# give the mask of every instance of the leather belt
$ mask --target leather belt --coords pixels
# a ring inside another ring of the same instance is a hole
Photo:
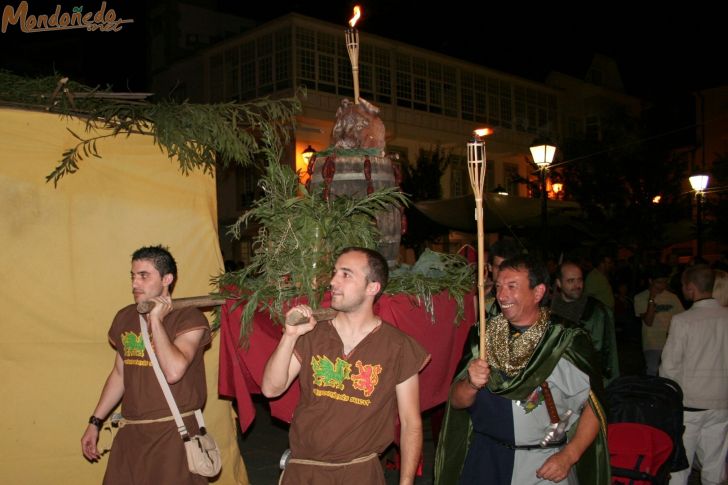
[[[527,445],[518,445],[511,443],[505,442],[494,437],[486,433],[475,431],[475,433],[486,437],[492,441],[506,448],[513,450],[533,450],[540,449],[557,448],[562,446],[566,444],[566,439],[562,440],[557,443],[549,443],[544,446],[539,445],[541,444]]]

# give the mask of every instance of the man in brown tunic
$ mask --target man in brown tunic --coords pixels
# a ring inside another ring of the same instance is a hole
[[[383,323],[373,312],[373,304],[386,286],[388,275],[386,260],[376,251],[360,248],[346,248],[337,259],[331,283],[331,307],[339,312],[333,320],[316,323],[308,306],[299,306],[292,309],[309,317],[308,323],[296,326],[286,325],[282,339],[266,365],[261,389],[268,398],[283,394],[296,377],[300,377],[301,397],[293,417],[290,434],[291,457],[281,479],[282,484],[309,485],[382,485],[386,482],[377,456],[394,440],[394,420],[398,411],[401,424],[400,444],[401,458],[400,484],[412,484],[421,453],[422,429],[419,405],[419,386],[418,373],[430,357],[417,342],[391,325]]]
[[[210,342],[209,326],[203,314],[197,309],[172,310],[170,294],[177,277],[176,263],[171,254],[161,246],[139,248],[132,256],[131,279],[135,303],[124,308],[117,313],[109,331],[109,339],[117,352],[114,365],[106,381],[99,400],[81,440],[82,452],[89,461],[97,461],[101,456],[97,447],[99,432],[103,421],[121,400],[125,425],[117,432],[104,479],[104,484],[205,484],[208,479],[188,472],[184,446],[144,346],[136,303],[151,300],[156,302],[154,309],[145,317],[155,352],[189,432],[193,435],[199,431],[193,415],[185,415],[203,406],[206,398],[205,372],[203,358],[204,347]]]

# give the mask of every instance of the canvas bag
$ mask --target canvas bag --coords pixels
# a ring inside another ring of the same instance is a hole
[[[155,373],[171,411],[174,417],[181,437],[184,442],[189,472],[206,477],[214,477],[221,471],[221,457],[219,448],[213,437],[207,432],[201,410],[195,410],[195,415],[200,431],[198,435],[190,436],[183,422],[178,408],[152,347],[146,322],[140,314],[140,324],[146,350],[152,362]]]

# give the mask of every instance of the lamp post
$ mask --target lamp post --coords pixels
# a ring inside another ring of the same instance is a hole
[[[554,195],[556,199],[560,199],[563,194],[563,183],[559,182],[553,182],[552,185],[552,189],[554,193]]]
[[[301,158],[303,162],[303,166],[299,172],[300,176],[300,182],[305,185],[307,189],[310,189],[310,184],[313,173],[315,161],[316,151],[310,144],[301,152]]]
[[[689,177],[689,181],[695,193],[696,203],[696,235],[697,233],[696,241],[697,245],[696,252],[696,258],[702,258],[702,209],[704,193],[709,181],[709,176],[704,174],[697,174]]]
[[[309,165],[311,160],[316,153],[316,150],[312,148],[313,147],[309,144],[302,152],[301,154],[302,158],[306,165],[307,166]]]
[[[530,147],[531,154],[535,163],[538,167],[540,172],[541,198],[541,216],[542,232],[544,239],[546,238],[547,218],[547,205],[546,182],[546,172],[554,157],[555,153],[556,147],[551,145],[544,144]]]
[[[491,192],[499,195],[505,196],[509,195],[508,190],[503,187],[500,184],[494,188]]]

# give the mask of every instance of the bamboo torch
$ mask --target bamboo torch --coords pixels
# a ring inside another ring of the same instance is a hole
[[[484,224],[483,195],[486,172],[486,153],[483,138],[488,135],[492,134],[492,129],[485,128],[474,131],[474,137],[472,141],[467,143],[467,160],[469,177],[476,203],[475,214],[477,225],[478,249],[478,296],[479,318],[479,333],[480,337],[479,348],[479,358],[485,360],[486,356],[485,337],[485,297]]]
[[[354,100],[355,104],[359,104],[359,37],[358,30],[354,27],[361,16],[361,9],[359,5],[355,5],[353,10],[354,12],[353,16],[349,21],[350,28],[347,28],[345,32],[346,45],[352,67],[352,71],[354,92]]]

